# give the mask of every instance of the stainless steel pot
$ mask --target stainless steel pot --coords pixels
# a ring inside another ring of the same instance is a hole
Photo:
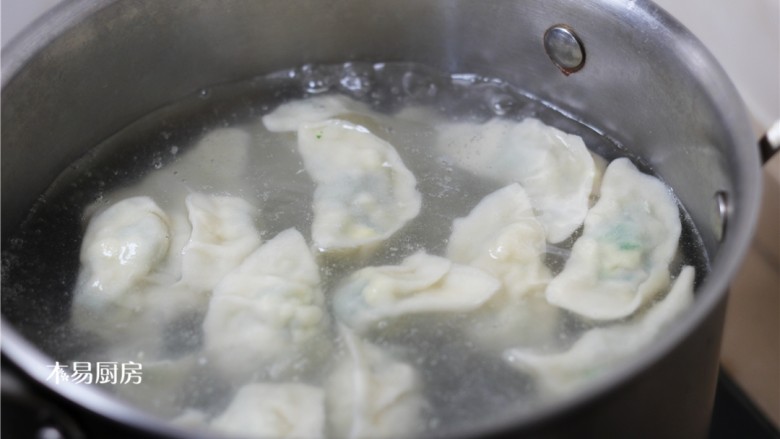
[[[38,197],[63,169],[93,146],[150,111],[209,86],[308,63],[331,63],[349,61],[412,61],[450,72],[470,72],[502,78],[601,130],[646,160],[673,188],[697,224],[713,267],[698,289],[696,303],[683,320],[626,367],[619,368],[610,378],[565,402],[528,416],[509,415],[489,425],[476,425],[462,435],[552,437],[704,437],[713,401],[727,290],[753,235],[760,201],[760,160],[744,108],[733,86],[707,50],[677,22],[648,0],[553,1],[549,0],[385,0],[189,1],[185,2],[84,0],[67,3],[38,22],[2,54],[2,202],[3,246]],[[72,437],[106,437],[156,435],[164,437],[191,437],[88,387],[67,384],[56,386],[46,380],[52,361],[20,334],[25,327],[47,327],[32,304],[44,301],[66,308],[56,291],[35,291],[28,309],[13,309],[13,321],[4,307],[2,351],[6,365],[50,412],[49,420]],[[561,24],[577,37],[567,39],[543,39],[548,28]]]

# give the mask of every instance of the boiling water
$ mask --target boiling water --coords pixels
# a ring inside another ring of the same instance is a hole
[[[90,213],[137,193],[152,196],[163,210],[183,210],[184,187],[194,192],[237,195],[262,209],[260,222],[265,240],[292,226],[310,240],[313,183],[303,168],[294,134],[266,132],[259,117],[288,100],[336,91],[371,105],[377,111],[392,114],[410,106],[425,106],[452,120],[484,121],[496,116],[520,120],[530,115],[564,131],[580,135],[588,147],[608,160],[629,154],[619,144],[501,81],[470,75],[443,75],[412,64],[348,64],[336,66],[307,66],[243,82],[206,89],[189,98],[148,115],[101,144],[67,170],[40,199],[16,236],[3,244],[3,313],[29,338],[60,362],[133,360],[145,364],[145,382],[137,386],[109,386],[105,388],[154,413],[171,418],[192,407],[215,415],[228,404],[236,388],[212,369],[202,354],[202,315],[188,315],[167,326],[155,350],[143,344],[118,346],[103,342],[101,337],[79,333],[69,326],[70,301],[78,270],[81,238]],[[375,337],[371,341],[399,355],[421,373],[429,406],[426,412],[426,429],[436,435],[461,429],[465,425],[488,423],[495,414],[533,410],[538,405],[532,380],[505,364],[499,357],[486,356],[468,342],[452,336],[458,321],[443,321],[434,324],[422,338],[413,327],[387,338]],[[443,255],[453,219],[464,216],[485,196],[502,186],[495,182],[479,179],[441,158],[433,148],[434,130],[424,124],[397,120],[376,128],[379,136],[389,141],[415,176],[424,199],[421,214],[388,241],[368,260],[326,260],[321,269],[327,298],[329,289],[353,271],[367,265],[396,264],[417,250]],[[196,171],[176,168],[178,161],[206,134],[225,127],[240,128],[251,134],[250,173],[239,183],[202,178]],[[684,264],[694,265],[700,277],[707,271],[708,263],[697,233],[681,207],[684,228],[675,270]],[[567,345],[591,325],[566,313],[563,332],[549,345]],[[560,271],[573,239],[550,249],[546,259],[554,273]],[[309,373],[294,378],[315,384],[323,377]],[[650,171],[638,157],[631,157],[645,173]]]

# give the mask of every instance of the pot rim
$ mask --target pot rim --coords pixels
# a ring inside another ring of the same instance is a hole
[[[727,293],[729,282],[735,276],[747,252],[757,225],[761,195],[760,162],[758,150],[742,99],[722,68],[709,51],[692,33],[662,8],[647,0],[631,0],[632,13],[641,14],[645,20],[668,30],[680,43],[680,47],[669,50],[698,54],[696,72],[728,127],[729,142],[739,153],[736,179],[742,179],[745,190],[740,195],[740,207],[729,212],[729,229],[711,262],[710,271],[696,291],[696,301],[681,320],[663,331],[664,336],[656,340],[634,359],[618,366],[604,377],[589,383],[573,395],[526,413],[504,415],[491,420],[490,426],[480,425],[456,435],[462,437],[494,433],[543,424],[562,414],[574,411],[591,401],[609,394],[661,359],[684,340],[718,305]],[[178,428],[97,388],[66,382],[55,385],[47,380],[48,372],[46,366],[55,362],[26,339],[2,316],[0,328],[2,336],[2,354],[21,369],[39,385],[97,414],[139,430],[152,430],[173,438],[193,437],[194,431]],[[2,51],[2,86],[3,90],[33,57],[50,43],[89,16],[103,8],[113,4],[118,0],[78,0],[59,4],[39,18],[7,44]],[[602,0],[608,7],[625,9],[627,2],[622,0]]]

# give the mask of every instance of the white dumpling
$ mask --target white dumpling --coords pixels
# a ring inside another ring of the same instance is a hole
[[[313,122],[318,122],[338,116],[351,113],[368,114],[372,112],[367,105],[343,96],[335,95],[325,95],[287,102],[281,105],[272,112],[262,117],[262,122],[266,129],[272,132],[295,132],[302,125]]]
[[[349,358],[342,359],[326,382],[326,396],[331,437],[355,439],[364,438],[392,438],[409,436],[420,432],[422,428],[422,413],[427,404],[422,394],[420,377],[413,367],[395,359],[375,346],[359,339],[347,329],[342,327],[341,333]]]
[[[523,349],[512,349],[505,351],[504,359],[514,366],[535,376],[539,381],[544,392],[558,394],[575,389],[590,381],[603,375],[618,362],[626,361],[647,347],[668,326],[674,322],[693,301],[694,268],[686,265],[681,272],[666,296],[632,322],[589,330],[567,350],[561,353],[545,354]]]
[[[216,196],[195,193],[186,197],[186,204],[192,229],[190,238],[182,250],[182,280],[188,286],[201,291],[211,291],[225,275],[236,267],[253,251],[261,244],[260,234],[254,224],[259,211],[241,198],[226,196]]]
[[[496,118],[482,124],[459,122],[442,123],[439,127],[438,148],[460,167],[478,176],[504,183],[518,182],[524,187],[545,228],[548,241],[555,243],[563,241],[581,226],[588,209],[594,180],[597,172],[592,156],[580,137],[547,125],[534,118],[527,118],[520,122]]]
[[[214,430],[242,437],[275,438],[323,438],[325,434],[325,411],[324,392],[320,388],[298,383],[284,383],[276,384],[252,383],[240,388],[236,395],[224,412],[212,420],[210,425]]]
[[[118,202],[95,216],[89,223],[82,242],[80,257],[81,267],[73,300],[73,321],[76,326],[87,330],[99,332],[106,336],[119,335],[128,324],[132,323],[134,316],[145,305],[145,296],[142,292],[148,286],[157,266],[162,263],[168,254],[170,246],[170,219],[150,197],[133,197]]]
[[[214,364],[228,376],[235,379],[253,375],[276,377],[301,372],[311,366],[310,361],[323,353],[327,346],[322,337],[327,329],[327,321],[317,265],[303,237],[293,228],[280,233],[248,256],[240,266],[226,275],[215,288],[203,326],[205,349]]]
[[[171,417],[175,415],[183,396],[193,384],[192,376],[197,373],[198,365],[197,357],[193,355],[186,355],[172,359],[150,360],[144,355],[138,355],[137,351],[132,355],[128,355],[121,347],[106,354],[103,357],[121,364],[126,364],[130,361],[135,362],[141,368],[139,372],[140,381],[116,386],[114,392],[124,401],[163,417]]]
[[[628,159],[622,158],[611,162],[605,173],[601,189],[601,197],[586,218],[583,234],[575,243],[563,271],[551,281],[546,291],[548,302],[589,318],[598,320],[619,319],[630,315],[655,295],[668,286],[670,263],[676,253],[681,230],[678,207],[668,188],[657,178],[641,173]]]
[[[478,268],[494,276],[501,281],[501,290],[472,316],[466,334],[482,346],[503,349],[520,343],[540,341],[549,338],[557,327],[559,311],[546,302],[543,293],[552,275],[544,262],[546,247],[545,230],[536,217],[524,189],[519,184],[514,183],[488,195],[479,202],[466,217],[457,219],[453,223],[453,230],[449,240],[446,254],[452,261]]]
[[[504,287],[510,294],[520,296],[530,292],[545,288],[550,279],[550,273],[544,262],[546,247],[544,228],[537,219],[523,187],[516,183],[494,192],[482,199],[467,216],[454,221],[446,252],[447,257],[456,262],[480,268],[501,280]]]
[[[211,291],[221,278],[240,264],[243,259],[260,244],[259,232],[254,227],[254,208],[238,198],[190,194],[186,202],[190,218],[182,214],[167,215],[150,197],[135,197],[120,201],[94,217],[89,224],[82,243],[81,272],[74,296],[72,320],[76,326],[107,338],[122,338],[126,351],[145,350],[151,355],[162,346],[161,334],[166,325],[180,318],[204,312]]]
[[[416,187],[416,178],[406,167],[393,147],[363,127],[343,120],[330,119],[322,122],[303,125],[298,132],[298,143],[305,167],[317,186],[314,194],[312,234],[314,246],[323,251],[357,249],[364,250],[372,248],[395,233],[420,212],[422,198]]]
[[[406,316],[448,313],[463,313],[479,308],[499,290],[500,282],[480,269],[464,265],[456,264],[444,258],[419,252],[406,258],[400,265],[388,266],[366,267],[352,274],[346,282],[335,290],[333,297],[334,311],[339,319],[352,328],[361,332],[371,329],[374,325],[388,319],[394,319]]]
[[[77,294],[93,294],[101,296],[105,300],[115,300],[142,282],[167,255],[170,242],[169,235],[170,219],[150,197],[133,197],[121,201],[111,206],[91,220],[87,228],[82,244],[80,259],[82,266],[82,278],[79,283],[84,287]]]

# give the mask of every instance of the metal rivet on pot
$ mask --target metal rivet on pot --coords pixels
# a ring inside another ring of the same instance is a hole
[[[722,241],[727,230],[727,220],[729,212],[728,199],[727,193],[724,191],[717,191],[714,197],[715,205],[713,223],[714,221],[714,231],[716,238],[720,241]]]
[[[566,75],[576,72],[584,66],[585,62],[585,51],[582,42],[573,30],[569,26],[562,24],[558,24],[547,29],[544,35],[544,46],[547,54],[556,66]]]

